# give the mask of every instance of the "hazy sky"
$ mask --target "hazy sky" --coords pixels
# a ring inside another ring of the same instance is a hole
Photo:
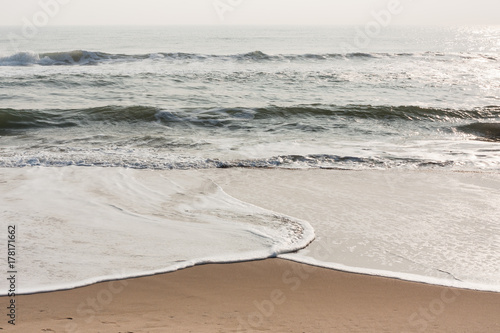
[[[386,9],[392,1],[398,13],[391,16],[391,23],[400,24],[500,24],[500,0],[346,0],[0,0],[0,25],[24,25],[27,21],[40,25],[153,25],[180,24],[364,24],[373,19],[373,12],[379,12]]]

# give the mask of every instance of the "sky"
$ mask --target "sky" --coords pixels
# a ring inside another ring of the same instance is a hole
[[[473,25],[477,24],[500,25],[500,0],[315,0],[0,0],[0,25],[22,26],[30,23],[41,26],[64,25],[173,25],[187,24],[210,25],[237,25],[260,24],[298,25],[365,24],[377,18],[390,20],[390,24],[451,25]]]

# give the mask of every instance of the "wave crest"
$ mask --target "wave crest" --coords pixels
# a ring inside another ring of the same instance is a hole
[[[32,110],[0,109],[0,130],[6,130],[48,127],[64,127],[83,126],[98,122],[111,124],[118,123],[157,122],[170,126],[222,127],[241,128],[250,126],[254,121],[256,125],[263,121],[289,119],[323,118],[364,119],[391,121],[419,121],[446,122],[454,119],[463,120],[496,119],[500,118],[500,106],[490,106],[466,110],[434,108],[427,108],[416,106],[388,106],[354,105],[339,106],[335,105],[303,105],[287,107],[271,106],[260,108],[245,108],[241,107],[225,108],[189,109],[167,110],[155,107],[145,106],[111,106],[66,110]],[[500,138],[500,128],[498,124],[492,123],[477,123],[457,128],[465,132],[478,132],[490,138]]]
[[[112,55],[100,52],[94,52],[79,50],[73,50],[75,51],[63,52],[51,52],[45,53],[23,52],[19,52],[9,56],[4,57],[0,57],[0,66],[22,66],[39,65],[43,66],[64,65],[82,65],[93,64],[107,60],[112,59]]]
[[[216,55],[176,52],[171,52],[167,53],[163,52],[130,55],[124,54],[113,54],[105,52],[78,50],[64,52],[49,52],[45,53],[25,52],[20,52],[8,56],[0,57],[0,66],[23,66],[38,65],[43,66],[66,65],[90,65],[102,63],[144,61],[183,61],[195,62],[206,61],[207,59],[225,61],[261,62],[270,61],[276,62],[313,61],[364,60],[387,58],[407,57],[430,58],[438,57],[441,59],[485,59],[491,61],[498,61],[497,55],[487,54],[452,53],[446,54],[433,52],[417,53],[363,53],[359,52],[349,53],[296,54],[279,54],[271,55],[259,50],[241,54],[223,55]]]

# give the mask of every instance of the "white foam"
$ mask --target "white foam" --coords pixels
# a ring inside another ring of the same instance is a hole
[[[284,254],[277,256],[280,258],[311,265],[341,271],[376,276],[385,277],[408,281],[429,284],[438,285],[456,288],[484,291],[500,292],[500,286],[466,281],[461,281],[449,279],[402,272],[398,272],[387,270],[350,266],[338,263],[318,260],[313,257],[295,254]]]
[[[196,171],[144,171],[116,168],[63,167],[57,168],[0,169],[0,178],[6,182],[0,182],[0,218],[4,224],[15,224],[17,232],[17,266],[20,294],[71,288],[105,280],[147,275],[175,270],[203,263],[216,262],[230,262],[266,258],[305,247],[314,237],[314,232],[308,223],[247,204],[228,195],[209,179]],[[1,292],[7,291],[2,280]]]
[[[23,66],[32,65],[37,63],[41,60],[38,54],[33,52],[19,52],[8,56],[4,56],[0,57],[0,66]]]
[[[63,52],[37,53],[29,51],[18,52],[14,54],[0,57],[0,66],[22,66],[39,65],[43,66],[62,65],[83,65],[99,61],[105,61],[109,59],[107,55],[103,53],[79,50],[73,50],[75,51]]]

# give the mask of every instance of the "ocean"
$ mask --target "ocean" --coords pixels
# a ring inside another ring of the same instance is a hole
[[[313,242],[314,228],[306,221],[286,216],[237,200],[197,173],[201,170],[223,168],[378,170],[497,174],[500,167],[500,27],[388,27],[359,46],[356,38],[360,28],[347,26],[304,27],[224,26],[168,26],[164,27],[46,27],[33,36],[12,40],[12,33],[22,36],[19,28],[0,27],[0,157],[2,224],[16,223],[23,232],[20,252],[28,264],[24,269],[24,292],[71,287],[110,278],[132,276],[176,269],[203,262],[245,260],[273,256],[295,251]],[[485,290],[500,290],[499,188],[485,185],[477,192],[488,212],[480,219],[468,219],[468,228],[481,230],[480,238],[463,239],[457,248],[466,264],[481,237],[491,237],[489,245],[481,247],[477,279],[468,272],[460,281]],[[383,272],[393,265],[384,260],[368,264],[364,258],[355,266]],[[394,269],[390,276],[424,276],[428,273],[409,267]],[[159,182],[137,171],[164,171]],[[368,225],[361,232],[374,235],[380,232],[380,224]],[[59,259],[62,248],[69,254],[66,261]],[[405,241],[421,244],[422,239],[408,237]],[[440,231],[447,222],[446,215],[438,222]],[[110,256],[105,262],[98,260],[103,253]],[[8,180],[12,170],[21,176]],[[395,239],[390,248],[403,246]],[[455,273],[445,275],[460,276],[459,264]],[[454,183],[449,188],[464,189]]]

